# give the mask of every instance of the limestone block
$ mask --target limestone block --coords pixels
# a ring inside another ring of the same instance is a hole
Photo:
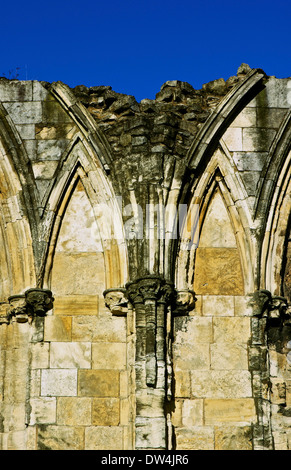
[[[35,138],[35,124],[22,124],[20,125],[16,125],[16,128],[20,136],[23,140],[32,140],[32,142]]]
[[[183,401],[182,406],[182,426],[188,427],[195,426],[201,426],[204,424],[203,421],[203,401],[204,400],[200,399],[195,400],[187,399]]]
[[[52,272],[52,281],[51,288],[57,300],[57,295],[94,295],[98,294],[102,295],[105,288],[104,271],[104,259],[102,253],[69,253],[57,252],[54,258],[54,262]],[[66,276],[63,275],[65,271]]]
[[[87,427],[85,430],[85,450],[123,450],[123,428],[116,426],[95,426],[93,427]]]
[[[194,317],[179,317],[174,319],[175,323],[174,325],[175,331],[175,344],[181,344],[186,341],[192,344],[196,342],[203,343],[203,342],[207,343],[212,342],[213,338],[212,329],[212,318]]]
[[[241,425],[245,425],[250,424],[256,421],[256,413],[254,401],[252,398],[245,398],[243,399],[205,399],[205,405],[204,412],[205,424],[208,425],[223,423],[238,423]]]
[[[234,298],[236,298],[232,296],[212,295],[204,295],[203,298],[203,316],[234,316]]]
[[[216,370],[230,370],[235,369],[239,370],[243,369],[248,370],[248,355],[247,344],[243,345],[234,343],[233,344],[228,342],[223,345],[221,343],[215,344],[210,345],[211,369]]]
[[[233,159],[239,171],[258,171],[258,172],[262,171],[264,165],[267,158],[267,152],[261,152],[256,151],[252,152],[233,152]]]
[[[260,128],[252,129],[244,128],[243,131],[243,141],[242,150],[246,152],[264,152],[268,151],[273,140],[277,132],[273,129],[268,129]]]
[[[196,263],[194,283],[194,289],[195,293],[205,295],[242,295],[244,290],[239,254],[237,249],[233,248],[208,248],[198,248],[196,251]]]
[[[73,318],[72,336],[73,340],[99,342],[126,342],[126,319],[119,317],[112,317],[111,313],[107,311],[106,313],[97,317],[96,316],[92,317],[79,316]]]
[[[41,377],[41,396],[77,396],[77,369],[64,369],[60,370],[56,369],[49,369],[45,370],[42,370]]]
[[[92,405],[92,424],[96,426],[118,426],[120,422],[120,400],[116,398],[93,398]]]
[[[136,448],[141,449],[163,449],[165,445],[165,437],[166,439],[165,430],[165,418],[156,418],[136,417]]]
[[[191,389],[190,372],[188,371],[175,371],[174,377],[175,385],[175,396],[176,398],[180,397],[184,397],[189,398],[191,395]]]
[[[230,370],[232,371],[216,370],[206,371],[200,370],[202,371],[191,371],[191,396],[195,398],[248,398],[252,396],[251,376],[249,372],[244,370]]]
[[[94,295],[56,295],[54,303],[54,315],[97,315],[98,311],[98,296]]]
[[[64,150],[65,146],[65,142],[64,139],[72,139],[76,130],[76,128],[73,123],[68,124],[64,124],[52,125],[40,123],[35,126],[35,138],[38,140],[50,140],[51,146],[57,146]],[[41,144],[39,148],[41,148],[44,150],[45,143]],[[50,145],[47,145],[48,150]]]
[[[40,102],[18,102],[12,103],[3,103],[3,105],[15,124],[34,124],[42,121],[42,108]]]
[[[55,316],[49,316],[45,317],[44,337],[44,341],[71,341],[72,337],[72,318],[69,316],[53,315]]]
[[[32,89],[32,83],[34,83],[30,81],[26,81],[12,80],[12,81],[4,79],[0,79],[0,102],[15,102],[28,101],[32,101],[33,97]]]
[[[253,309],[251,303],[251,298],[248,296],[235,296],[234,299],[234,304],[235,316],[252,316],[253,314]]]
[[[58,102],[54,100],[47,100],[40,103],[42,104],[43,116],[43,122],[47,122],[51,124],[60,122],[61,123],[72,122],[72,120],[70,116],[69,116]]]
[[[63,368],[67,369],[72,368],[80,368],[87,369],[91,367],[91,343],[87,342],[52,342],[50,350],[50,368]]]
[[[73,427],[73,426],[42,425],[38,427],[37,444],[37,450],[84,450],[84,428],[80,426]]]
[[[92,367],[95,369],[126,369],[126,343],[101,343],[92,343]]]
[[[213,327],[214,343],[218,343],[247,344],[250,338],[250,319],[246,317],[214,317],[213,320]]]
[[[196,343],[186,342],[183,344],[178,345],[174,344],[173,349],[173,355],[174,367],[175,371],[180,370],[197,370],[201,369],[205,370],[210,368],[210,358],[209,343]]]
[[[47,139],[45,140],[36,140],[36,150],[37,160],[41,161],[48,159],[52,161],[59,161],[68,144],[68,141],[64,139],[57,140],[51,139]],[[36,125],[36,129],[38,128]]]
[[[214,431],[213,427],[207,426],[193,426],[191,427],[183,427],[175,429],[176,440],[177,450],[214,450]]]
[[[242,129],[240,128],[231,127],[227,129],[222,138],[225,143],[230,151],[242,151],[243,149]]]
[[[41,424],[54,424],[56,421],[56,397],[43,397],[41,398],[34,398],[30,400],[30,404],[31,408],[29,423],[30,425]]]
[[[58,425],[81,426],[86,426],[91,425],[91,398],[83,397],[59,397],[57,400],[57,421]]]
[[[83,370],[79,370],[78,395],[81,396],[104,397],[118,397],[120,388],[119,377],[119,371],[115,370]]]
[[[54,175],[59,162],[55,161],[50,161],[49,160],[45,161],[32,163],[32,167],[35,179],[46,179],[50,180]]]
[[[35,80],[33,80],[32,83],[33,97],[33,101],[53,100],[54,99],[52,95],[50,93],[39,81]]]
[[[48,368],[49,364],[49,344],[44,342],[40,342],[36,343],[32,343],[31,346],[31,368],[34,369],[41,369]]]
[[[235,127],[239,127],[243,128],[248,127],[255,127],[257,122],[257,109],[252,107],[247,107],[242,110],[230,125],[230,128]]]
[[[230,426],[216,427],[215,425],[215,450],[253,450],[252,439],[253,438],[252,431],[252,427],[248,426]]]

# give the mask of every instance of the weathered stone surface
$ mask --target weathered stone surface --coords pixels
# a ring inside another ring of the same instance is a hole
[[[233,77],[211,81],[197,91],[188,83],[177,80],[166,81],[153,100],[136,101],[134,97],[115,92],[110,86],[89,87],[81,85],[71,89],[64,84],[0,79],[0,192],[1,196],[0,249],[0,447],[4,449],[101,450],[128,449],[215,450],[286,449],[290,447],[291,371],[291,346],[289,278],[290,200],[290,131],[291,79],[268,78],[262,70],[242,64]],[[172,238],[169,221],[175,223],[181,205],[199,208],[199,222],[191,250],[181,227],[177,227],[177,238]],[[44,292],[48,288],[55,298],[53,309],[41,308],[25,296],[25,292]],[[159,205],[170,209],[166,215],[167,227],[164,234],[155,208]]]
[[[119,381],[119,372],[116,370],[79,370],[78,394],[81,396],[104,397],[118,397],[119,393],[120,386]]]

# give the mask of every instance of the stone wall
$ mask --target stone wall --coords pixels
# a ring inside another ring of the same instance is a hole
[[[229,450],[289,449],[291,409],[290,211],[291,79],[270,78],[261,70],[242,64],[234,77],[212,81],[196,91],[188,82],[167,81],[153,100],[136,101],[134,97],[116,93],[109,86],[79,87],[72,89],[60,82],[54,83],[0,79],[0,200],[1,204],[0,299],[0,449],[53,450],[114,449]]]

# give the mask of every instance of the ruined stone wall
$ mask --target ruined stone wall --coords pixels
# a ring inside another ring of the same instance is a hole
[[[65,84],[0,79],[0,233],[1,241],[0,262],[0,449],[52,450],[115,449],[228,450],[289,449],[291,409],[290,213],[291,79],[278,79],[242,64],[235,76],[210,82],[197,91],[188,82],[167,81],[153,100],[136,101],[134,97],[116,93],[108,86],[68,88]]]

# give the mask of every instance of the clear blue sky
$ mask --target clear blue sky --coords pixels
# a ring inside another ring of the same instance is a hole
[[[197,90],[205,83],[221,77],[226,79],[235,74],[242,61],[254,68],[262,68],[267,74],[282,78],[291,76],[291,45],[290,34],[291,0],[175,0],[94,0],[51,0],[46,2],[25,0],[7,0],[2,3],[0,11],[1,29],[0,74],[8,75],[19,67],[19,79],[40,80],[51,82],[60,80],[73,87],[82,84],[88,86],[109,85],[117,92],[134,95],[138,101],[144,98],[153,99],[165,81],[175,79],[189,82]]]

